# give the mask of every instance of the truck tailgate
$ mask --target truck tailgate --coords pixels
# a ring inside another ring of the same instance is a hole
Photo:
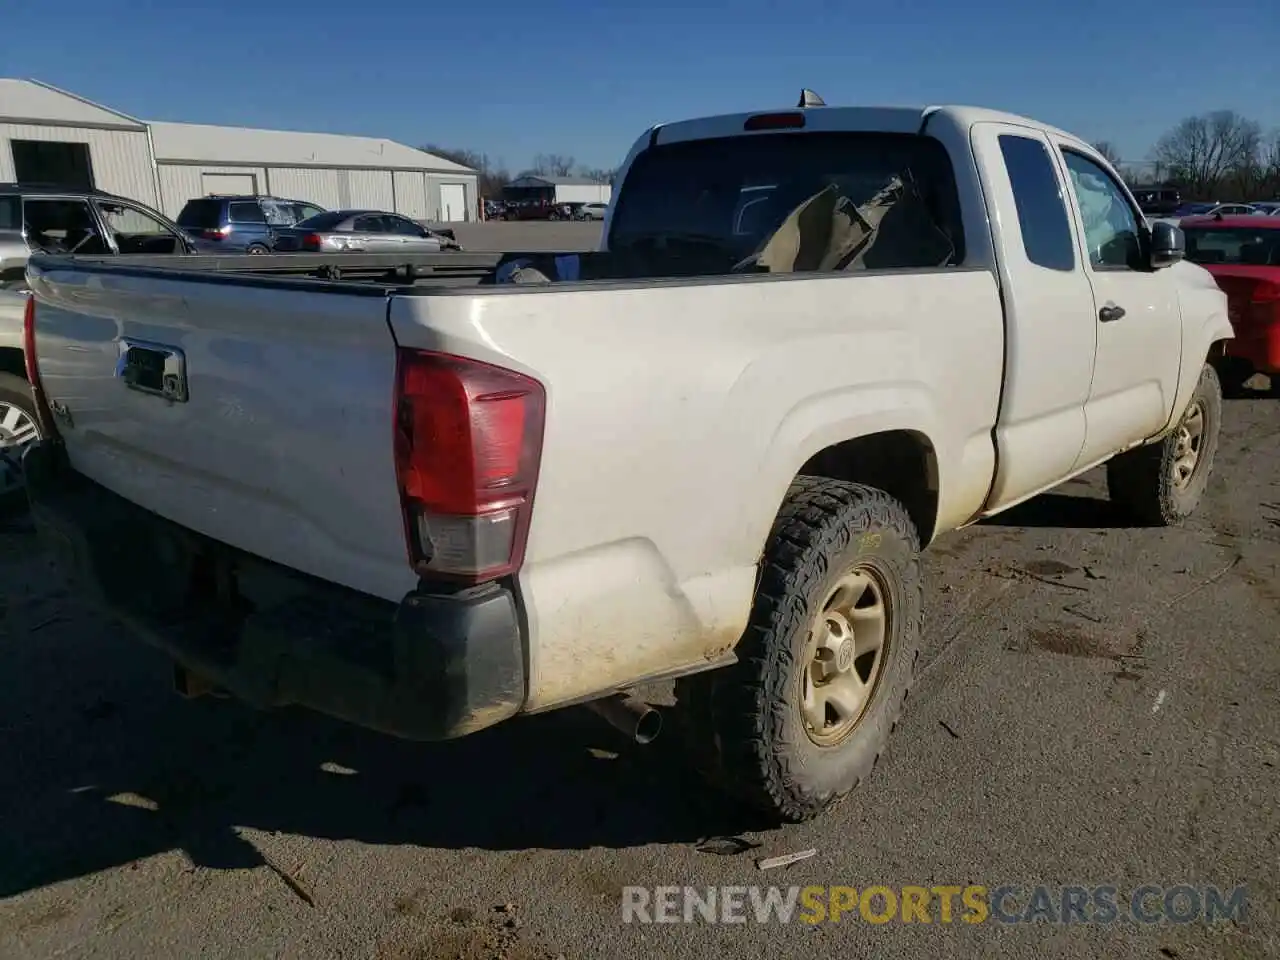
[[[73,468],[117,494],[188,528],[272,561],[385,599],[399,599],[416,581],[406,558],[392,441],[395,344],[387,322],[387,296],[375,287],[321,290],[314,285],[269,286],[182,274],[170,278],[60,266],[31,272],[36,297],[36,350],[42,383]]]

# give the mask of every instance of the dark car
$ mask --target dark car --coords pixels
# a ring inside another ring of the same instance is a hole
[[[30,183],[0,183],[0,286],[12,286],[24,281],[27,258],[33,252],[88,255],[139,254],[155,255],[215,252],[212,247],[186,234],[179,225],[139,202],[97,190]]]
[[[1178,189],[1169,187],[1148,187],[1134,189],[1134,197],[1143,213],[1150,216],[1163,217],[1172,215],[1183,203],[1181,194]]]
[[[519,221],[534,220],[554,220],[569,219],[570,215],[568,204],[560,204],[543,201],[532,200],[530,201],[518,201],[509,205],[503,219]]]
[[[274,233],[274,252],[411,252],[426,253],[459,248],[452,231],[433,231],[404,216],[384,211],[359,209],[323,212],[289,227],[278,228]]]
[[[291,228],[301,221],[324,212],[323,208],[308,202],[268,196],[246,196],[216,195],[189,200],[178,217],[178,224],[194,236],[217,245],[222,251],[252,254],[267,254],[273,249],[275,228]]]

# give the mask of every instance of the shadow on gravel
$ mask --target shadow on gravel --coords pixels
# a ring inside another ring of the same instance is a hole
[[[1045,528],[1095,528],[1114,529],[1129,528],[1134,526],[1108,499],[1053,493],[1045,493],[997,515],[980,521],[979,526]]]
[[[231,869],[266,865],[283,876],[295,865],[270,863],[239,828],[375,844],[497,850],[611,848],[695,842],[769,828],[768,822],[709,791],[682,763],[669,730],[649,747],[633,746],[592,714],[573,709],[512,722],[462,740],[435,745],[390,740],[301,710],[260,713],[231,700],[183,701],[170,692],[168,662],[80,609],[60,591],[46,587],[41,599],[34,576],[15,586],[5,564],[0,566],[0,898],[113,867],[165,851],[182,849],[198,867]],[[0,552],[28,537],[0,530]]]

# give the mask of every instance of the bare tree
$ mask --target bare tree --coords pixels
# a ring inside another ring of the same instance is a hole
[[[1113,167],[1118,169],[1121,163],[1121,158],[1118,150],[1110,141],[1104,140],[1093,143],[1094,149]]]
[[[1229,110],[1220,110],[1205,115],[1188,117],[1159,139],[1154,149],[1154,158],[1170,167],[1171,174],[1197,196],[1206,196],[1219,189],[1228,178],[1247,179],[1257,167],[1261,143],[1261,130],[1258,123]]]
[[[572,173],[576,165],[574,158],[568,155],[550,154],[538,154],[533,159],[532,172],[542,176],[567,176]]]
[[[601,184],[608,184],[612,183],[617,173],[617,169],[593,168],[583,168],[579,171],[583,177]]]
[[[480,195],[485,198],[501,197],[503,187],[511,180],[510,174],[501,163],[492,163],[488,155],[468,149],[443,147],[438,145],[425,145],[419,149],[470,168],[477,171]]]
[[[1280,179],[1280,128],[1273,131],[1261,150],[1260,164],[1268,177],[1272,179]]]

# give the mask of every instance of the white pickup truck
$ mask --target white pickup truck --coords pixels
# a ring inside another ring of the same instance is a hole
[[[28,354],[46,436],[23,459],[35,524],[89,593],[177,661],[184,691],[223,690],[259,705],[299,704],[408,739],[454,738],[523,714],[587,702],[643,740],[657,732],[653,714],[624,695],[647,681],[676,678],[679,726],[712,778],[786,821],[813,817],[870,772],[901,712],[922,640],[921,549],[940,535],[1010,507],[1106,461],[1111,496],[1143,524],[1179,523],[1201,500],[1218,444],[1221,392],[1209,359],[1230,333],[1225,298],[1205,271],[1182,260],[1181,233],[1168,223],[1149,229],[1121,179],[1085,141],[1027,119],[973,108],[884,109],[808,106],[655,125],[630,150],[598,251],[577,256],[454,255],[400,263],[349,255],[326,269],[270,257],[211,263],[33,257]]]

